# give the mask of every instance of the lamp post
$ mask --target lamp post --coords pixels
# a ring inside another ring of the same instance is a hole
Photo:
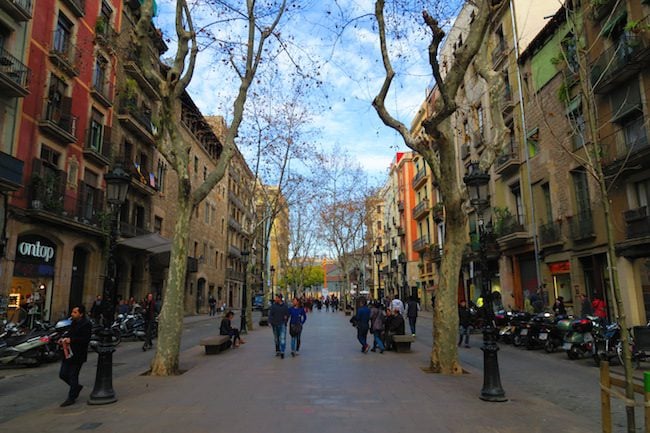
[[[380,270],[380,266],[383,259],[383,253],[378,245],[375,251],[374,252],[375,259],[377,267],[377,296],[380,303],[383,299],[383,295],[381,287]]]
[[[107,201],[110,206],[111,214],[111,224],[106,271],[103,286],[103,317],[104,321],[101,333],[101,340],[96,349],[98,356],[96,375],[94,387],[87,404],[96,405],[109,404],[117,401],[112,384],[112,355],[115,349],[111,327],[114,315],[116,292],[115,282],[116,274],[115,251],[118,234],[119,213],[121,206],[125,201],[131,177],[120,164],[116,164],[111,172],[105,175]]]
[[[246,314],[248,305],[247,286],[247,268],[249,257],[250,252],[246,249],[241,251],[241,262],[243,266],[243,277],[242,298],[241,317],[240,328],[240,332],[247,335],[247,327]]]
[[[483,326],[483,345],[481,349],[484,354],[484,381],[480,397],[483,401],[500,402],[507,401],[500,379],[498,360],[498,347],[496,343],[496,329],[494,325],[494,313],[492,301],[491,279],[489,273],[489,266],[487,256],[487,246],[491,233],[491,223],[484,228],[482,222],[482,213],[489,203],[488,196],[488,185],[490,178],[489,174],[481,170],[478,161],[472,161],[468,167],[468,173],[464,176],[463,181],[467,186],[470,198],[470,204],[476,208],[479,224],[481,284],[481,295],[484,301],[484,307],[485,318]]]
[[[408,292],[407,271],[407,263],[406,254],[402,253],[399,257],[399,262],[402,266],[402,283],[399,297],[403,302]]]
[[[271,265],[270,268],[270,277],[271,293],[272,303],[274,299],[275,298],[274,287],[274,279],[275,269],[273,265]]]

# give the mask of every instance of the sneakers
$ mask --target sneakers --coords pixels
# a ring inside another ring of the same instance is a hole
[[[75,403],[75,400],[73,399],[69,399],[69,398],[64,401],[64,402],[60,404],[60,407],[66,407],[71,405]]]

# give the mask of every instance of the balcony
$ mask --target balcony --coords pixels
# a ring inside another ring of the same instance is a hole
[[[645,69],[650,59],[650,45],[642,33],[638,35],[627,35],[620,38],[617,43],[601,53],[600,57],[591,65],[591,80],[594,86],[594,92],[599,93],[607,93],[620,85],[624,85],[629,78],[636,75],[641,71]]]
[[[241,256],[241,251],[238,247],[231,245],[228,248],[228,255],[229,257],[240,258]]]
[[[519,222],[516,216],[508,214],[503,217],[497,219],[494,234],[496,236],[498,245],[502,250],[506,250],[518,247],[529,242],[530,236],[523,224]]]
[[[112,130],[109,126],[104,126],[103,131],[100,136],[95,136],[93,131],[90,127],[86,131],[86,141],[84,149],[84,157],[91,160],[97,164],[104,166],[108,166],[110,163],[112,139]]]
[[[512,97],[512,93],[509,86],[505,88],[505,91],[501,99],[502,108],[502,112],[505,120],[510,119],[514,108],[514,103]]]
[[[555,246],[559,246],[563,245],[562,232],[562,227],[560,222],[551,222],[539,226],[539,235],[540,245],[544,248],[550,248]]]
[[[240,198],[231,191],[229,191],[228,194],[229,201],[233,203],[237,208],[243,212],[249,213],[248,212],[249,210],[245,208],[243,203]]]
[[[441,203],[436,203],[433,208],[433,217],[434,221],[438,224],[442,223],[444,220],[444,205]]]
[[[146,143],[153,146],[155,145],[154,128],[151,117],[151,113],[138,106],[135,100],[122,99],[120,102],[117,119],[123,124],[125,128],[136,135]]]
[[[604,18],[609,15],[612,9],[617,2],[618,1],[612,0],[603,0],[596,2],[592,2],[591,11],[591,15],[592,19],[598,21]]]
[[[79,182],[76,194],[68,194],[66,187],[66,173],[62,171],[49,169],[45,171],[41,160],[35,159],[32,175],[26,187],[29,199],[29,204],[26,212],[30,217],[46,222],[49,227],[60,226],[71,228],[75,231],[89,233],[96,236],[104,236],[101,221],[104,209],[103,191],[95,188],[88,189],[83,182]]]
[[[157,91],[151,83],[145,76],[143,72],[138,63],[139,59],[137,53],[133,52],[129,54],[127,61],[124,64],[124,71],[133,78],[137,82],[140,87],[150,98],[156,100],[160,98]]]
[[[0,151],[0,191],[14,191],[22,187],[22,179],[24,163],[23,161],[13,157],[6,153]]]
[[[0,47],[0,89],[5,96],[12,97],[23,97],[29,94],[28,86],[30,74],[29,68],[8,52],[5,48]]]
[[[154,173],[148,171],[148,168],[137,162],[127,159],[116,159],[115,162],[121,164],[124,170],[131,175],[131,180],[130,187],[146,195],[153,195],[158,189],[158,180],[154,174]]]
[[[44,113],[42,117],[39,121],[39,126],[43,132],[56,139],[63,144],[76,143],[77,139],[76,134],[77,117],[70,113],[71,102],[71,98],[63,97],[60,101],[45,99],[44,109]]]
[[[412,185],[413,189],[417,190],[420,187],[425,183],[427,178],[427,174],[425,169],[422,169],[417,172],[412,181]]]
[[[113,104],[113,85],[110,81],[106,80],[98,83],[93,83],[91,90],[91,96],[100,104],[106,108],[110,108]]]
[[[143,227],[124,222],[120,222],[120,228],[119,232],[122,237],[129,238],[149,234],[152,232]]]
[[[227,268],[229,269],[226,269],[226,278],[227,280],[231,280],[243,282],[244,280],[244,273],[242,272],[237,271],[231,268]]]
[[[503,176],[509,175],[517,172],[521,164],[521,162],[518,151],[514,149],[510,149],[498,157],[495,162],[495,172]]]
[[[85,0],[62,0],[78,18],[83,17],[85,13]]]
[[[568,217],[570,226],[570,237],[575,242],[581,242],[593,240],[595,237],[593,218],[590,210],[578,214],[573,217]]]
[[[413,218],[416,220],[419,220],[425,217],[429,212],[429,206],[428,199],[424,198],[418,205],[412,209]]]
[[[425,250],[429,245],[430,241],[429,242],[429,237],[428,235],[424,235],[413,242],[413,249],[414,251],[419,253]]]
[[[430,256],[432,261],[438,263],[441,261],[443,252],[442,248],[436,245],[431,246],[431,252]]]
[[[236,219],[232,217],[229,217],[228,222],[228,226],[237,232],[241,233],[242,231],[242,227],[240,223],[236,221]]]
[[[32,17],[32,0],[0,0],[0,9],[4,10],[8,14],[17,21],[20,22],[29,21]]]
[[[117,37],[119,36],[117,32],[110,23],[106,21],[105,17],[99,16],[95,24],[95,43],[111,51],[113,50],[113,45]]]
[[[648,208],[646,206],[635,209],[626,211],[623,213],[626,224],[626,235],[627,239],[633,239],[643,237],[650,236],[650,215],[648,215]]]
[[[56,30],[53,35],[53,42],[50,48],[49,55],[50,60],[55,66],[59,67],[62,71],[70,76],[75,77],[79,74],[78,66],[80,53],[76,46],[72,44],[70,35],[61,30]]]

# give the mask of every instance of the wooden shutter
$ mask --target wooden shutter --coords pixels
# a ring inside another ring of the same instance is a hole
[[[112,141],[112,127],[105,125],[103,127],[103,140],[101,150],[101,154],[106,157],[110,159],[111,153]]]

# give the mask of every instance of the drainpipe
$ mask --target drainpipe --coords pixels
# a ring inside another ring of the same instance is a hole
[[[536,275],[539,287],[538,288],[539,294],[544,302],[543,291],[543,285],[541,276],[539,248],[538,229],[536,218],[535,201],[534,201],[529,162],[529,155],[527,147],[528,130],[527,130],[523,95],[521,73],[519,62],[519,56],[518,35],[513,0],[510,0],[509,4],[511,16],[513,32],[513,40],[517,74],[518,92],[520,107],[522,127],[524,134],[525,141],[524,152],[526,165],[528,189],[530,199],[531,217],[533,232],[533,240],[534,252]]]

